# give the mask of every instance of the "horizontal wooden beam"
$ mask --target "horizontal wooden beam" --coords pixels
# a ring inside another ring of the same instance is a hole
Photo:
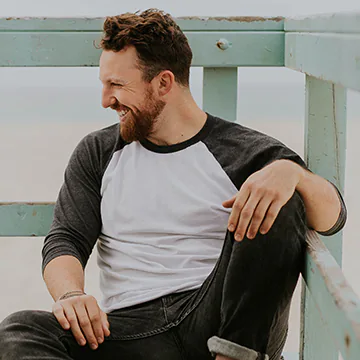
[[[284,27],[284,19],[281,17],[270,18],[262,17],[188,17],[174,18],[183,31],[283,31]],[[72,32],[79,31],[88,31],[93,32],[102,31],[104,18],[0,18],[0,31],[43,31],[47,32],[52,31],[68,31]]]
[[[312,16],[289,18],[285,19],[284,26],[285,32],[310,32],[343,33],[356,33],[360,34],[360,12],[355,13],[345,13],[327,14]]]
[[[306,33],[285,33],[285,66],[322,80],[330,81],[344,87],[360,91],[360,34]]]
[[[20,236],[18,237],[27,236],[46,236],[49,230],[53,217],[54,203],[0,203],[0,236]]]
[[[340,267],[334,258],[315,232],[309,231],[307,236],[308,248],[305,265],[303,272],[304,278],[323,320],[327,326],[337,347],[341,353],[344,360],[358,360],[360,352],[360,300],[346,280]]]
[[[93,46],[101,41],[101,32],[0,32],[0,66],[5,67],[65,67],[98,66],[101,51]],[[284,66],[284,32],[211,32],[185,32],[193,52],[193,61],[192,66],[217,67],[260,66]]]

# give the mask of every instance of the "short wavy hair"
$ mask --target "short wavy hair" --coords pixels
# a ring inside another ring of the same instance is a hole
[[[186,37],[171,15],[157,9],[149,9],[142,12],[128,13],[116,16],[106,17],[103,28],[104,34],[100,44],[100,49],[118,52],[129,46],[134,46],[137,52],[139,61],[138,66],[143,73],[143,80],[149,82],[162,71],[166,70],[170,70],[174,75],[176,82],[187,87],[189,86],[189,77],[192,58],[192,52]]]

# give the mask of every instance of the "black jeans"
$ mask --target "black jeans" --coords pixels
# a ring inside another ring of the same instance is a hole
[[[234,241],[233,233],[227,233],[221,255],[213,271],[198,290],[176,293],[142,304],[114,311],[108,314],[111,334],[94,352],[88,346],[82,347],[77,344],[70,331],[63,330],[52,313],[41,311],[23,311],[12,314],[0,324],[0,360],[49,360],[72,359],[167,360],[208,360],[217,353],[241,360],[279,360],[286,338],[290,303],[303,261],[306,229],[304,205],[299,195],[296,193],[282,209],[269,233],[265,235],[258,234],[254,240],[245,239],[239,243]]]

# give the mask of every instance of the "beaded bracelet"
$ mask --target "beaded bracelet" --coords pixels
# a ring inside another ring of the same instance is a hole
[[[75,290],[77,291],[71,291],[67,292],[58,299],[59,300],[57,301],[62,300],[72,297],[77,296],[86,295],[86,293],[80,290]]]

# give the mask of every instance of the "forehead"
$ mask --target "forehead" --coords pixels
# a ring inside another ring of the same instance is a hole
[[[111,81],[113,79],[124,79],[133,80],[141,78],[141,72],[137,66],[138,59],[136,51],[134,47],[129,47],[129,48],[116,52],[104,50],[101,55],[99,64],[100,80],[103,82]]]

